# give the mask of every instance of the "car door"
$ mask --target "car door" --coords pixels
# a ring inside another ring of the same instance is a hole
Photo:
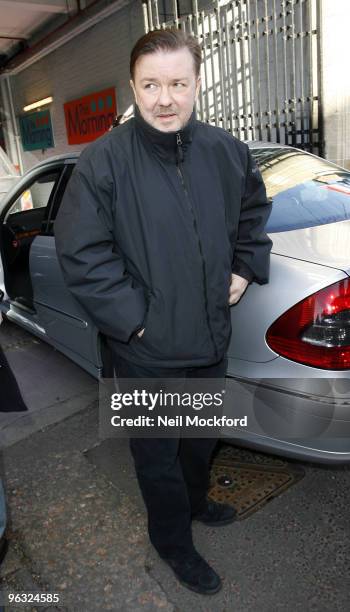
[[[0,281],[1,288],[4,292],[4,299],[0,308],[15,322],[38,334],[45,332],[36,323],[36,314],[33,304],[33,293],[30,275],[29,264],[30,249],[34,238],[41,233],[44,221],[60,179],[63,169],[63,164],[46,163],[28,172],[23,178],[19,180],[1,204],[0,225],[0,243],[2,270]]]
[[[74,163],[66,163],[65,167],[45,222],[44,230],[33,241],[30,254],[30,269],[34,296],[33,301],[41,323],[50,342],[62,352],[97,377],[102,366],[98,343],[98,330],[91,320],[66,287],[56,253],[54,234],[54,222],[67,184],[74,167]]]

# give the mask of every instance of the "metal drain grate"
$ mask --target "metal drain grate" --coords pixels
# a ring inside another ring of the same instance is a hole
[[[223,446],[214,459],[211,470],[209,497],[218,502],[232,504],[238,511],[238,520],[242,520],[254,513],[267,503],[271,499],[279,495],[302,478],[305,473],[301,467],[279,459],[272,458],[263,454],[239,449],[229,446]]]

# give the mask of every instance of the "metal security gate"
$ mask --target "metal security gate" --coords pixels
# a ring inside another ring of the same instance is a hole
[[[197,112],[198,118],[226,129],[240,139],[270,141],[288,144],[322,155],[323,151],[320,81],[319,0],[236,0],[232,3],[225,0],[204,3],[199,0],[143,0],[145,30],[175,26],[195,35],[201,44],[203,56],[202,75],[202,87]]]

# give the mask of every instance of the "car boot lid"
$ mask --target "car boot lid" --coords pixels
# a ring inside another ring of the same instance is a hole
[[[276,254],[341,270],[350,276],[350,220],[344,221],[289,231],[273,233],[270,236],[273,241],[273,247],[272,252]]]

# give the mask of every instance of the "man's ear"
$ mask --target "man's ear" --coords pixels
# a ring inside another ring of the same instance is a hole
[[[137,104],[137,98],[135,86],[132,79],[131,78],[129,82],[133,92],[136,104]]]
[[[199,93],[201,85],[201,77],[199,76],[198,75],[196,85],[195,100],[197,100]]]

